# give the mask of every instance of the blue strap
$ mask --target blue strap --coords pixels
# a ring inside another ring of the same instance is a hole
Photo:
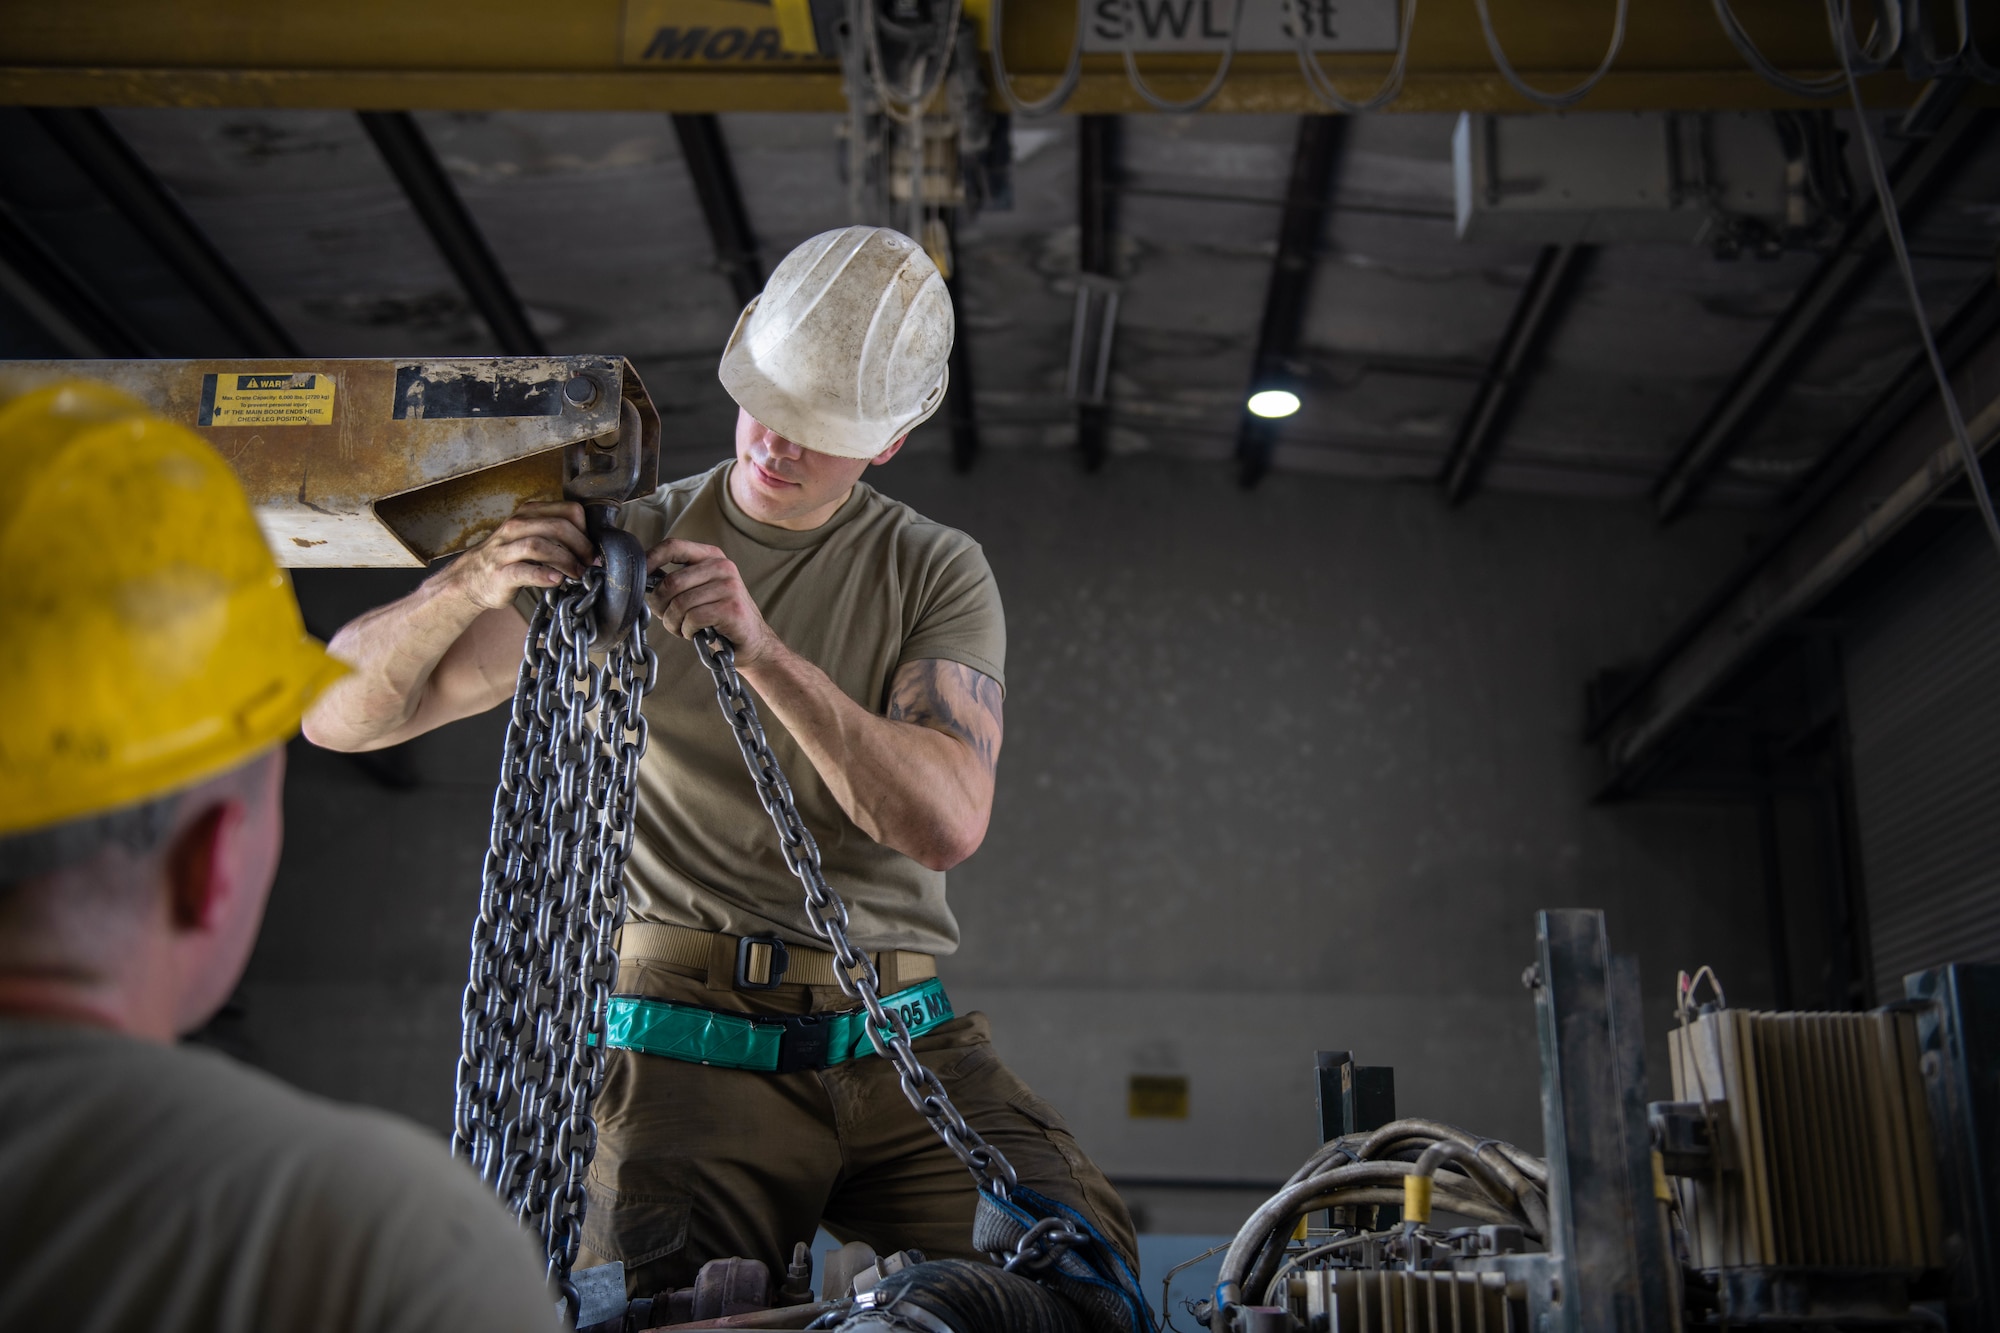
[[[1011,1247],[1040,1219],[1063,1218],[1088,1238],[1088,1243],[1062,1252],[1051,1266],[1035,1277],[1067,1298],[1099,1326],[1109,1326],[1123,1333],[1157,1333],[1151,1310],[1139,1287],[1137,1276],[1120,1252],[1077,1210],[1025,1186],[1015,1186],[1005,1201],[982,1189],[975,1224],[975,1245],[986,1252]]]

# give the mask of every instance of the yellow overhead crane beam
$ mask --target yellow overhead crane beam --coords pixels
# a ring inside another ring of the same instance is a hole
[[[807,0],[125,0],[5,0],[0,26],[0,104],[29,105],[495,110],[838,111],[844,106],[838,66],[802,45],[810,20]],[[1765,85],[1731,47],[1709,5],[1696,0],[1632,3],[1627,38],[1613,71],[1578,109],[1744,109],[1807,104]],[[1421,0],[1416,19],[1405,89],[1392,109],[1405,111],[1530,110],[1495,71],[1470,0]],[[1537,87],[1564,89],[1597,65],[1609,39],[1615,0],[1491,0],[1495,25],[1512,63]],[[1067,0],[1015,0],[1006,10],[1004,54],[1020,94],[1031,99],[1053,87],[1071,48],[1075,10]],[[1825,74],[1834,60],[1819,0],[1739,4],[1753,35],[1778,67],[1801,74]],[[1322,111],[1289,53],[1241,54],[1212,111],[1287,113]],[[1092,54],[1066,112],[1146,112],[1115,55]],[[1147,77],[1163,96],[1188,97],[1207,82],[1214,56],[1144,56]],[[1390,58],[1373,54],[1322,57],[1350,98],[1377,86]],[[1919,89],[1893,72],[1867,80],[1869,96],[1886,107],[1910,103]],[[965,11],[984,28],[985,0],[968,0]]]
[[[527,500],[621,499],[658,485],[659,416],[631,364],[617,356],[567,356],[386,359],[0,361],[0,400],[80,377],[111,385],[210,443],[237,474],[279,563],[291,567],[419,567],[475,545]]]

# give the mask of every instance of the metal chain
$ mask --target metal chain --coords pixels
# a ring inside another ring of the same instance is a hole
[[[1041,1273],[1058,1261],[1063,1252],[1087,1244],[1089,1239],[1066,1218],[1058,1216],[1041,1218],[1020,1237],[1013,1251],[1003,1261],[1004,1271],[1031,1276]]]
[[[867,1033],[876,1052],[895,1066],[904,1094],[973,1175],[977,1184],[1004,1199],[1018,1182],[1015,1172],[1002,1153],[972,1129],[953,1105],[940,1079],[916,1057],[903,1018],[880,1003],[880,977],[870,955],[856,951],[847,938],[848,910],[824,877],[818,847],[797,811],[791,789],[765,738],[757,709],[735,668],[733,646],[713,628],[698,631],[692,638],[702,660],[714,677],[716,696],[754,782],[760,802],[775,824],[785,865],[804,887],[806,915],[815,933],[829,943],[838,963],[834,976],[844,994],[859,1001],[868,1013]]]
[[[613,937],[625,918],[624,867],[632,846],[637,776],[649,731],[640,706],[656,680],[657,660],[646,638],[647,610],[598,665],[589,656],[602,569],[545,592],[532,619],[508,724],[465,992],[452,1151],[469,1161],[505,1204],[545,1244],[549,1275],[576,1309],[569,1274],[577,1253],[584,1207],[584,1180],[598,1141],[591,1106],[603,1079],[607,1001],[617,968]]]

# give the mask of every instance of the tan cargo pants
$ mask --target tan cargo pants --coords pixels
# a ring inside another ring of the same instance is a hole
[[[599,1146],[590,1177],[579,1267],[623,1260],[630,1295],[644,1297],[691,1284],[704,1261],[733,1255],[762,1259],[781,1280],[795,1242],[810,1241],[820,1224],[842,1241],[861,1240],[883,1254],[914,1247],[930,1258],[978,1258],[970,1243],[975,1194],[970,1175],[905,1098],[890,1063],[871,1055],[825,1070],[775,1074],[722,1069],[614,1049],[596,1106]],[[1079,1147],[1057,1112],[1000,1062],[985,1015],[972,1012],[916,1039],[915,1050],[938,1075],[966,1121],[1007,1156],[1023,1183],[1080,1211],[1136,1267],[1136,1238],[1124,1203]],[[620,968],[618,992],[751,1013],[796,1014],[853,1007],[836,988],[787,985],[768,991],[715,990],[687,969],[629,961]]]

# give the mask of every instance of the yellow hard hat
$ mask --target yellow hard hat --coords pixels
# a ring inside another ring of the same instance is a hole
[[[139,403],[101,384],[73,381],[39,389],[0,407],[0,835],[34,829],[166,794],[232,768],[294,734],[310,699],[345,670],[305,630],[289,581],[273,560],[241,486],[217,453],[191,431],[155,417]]]

